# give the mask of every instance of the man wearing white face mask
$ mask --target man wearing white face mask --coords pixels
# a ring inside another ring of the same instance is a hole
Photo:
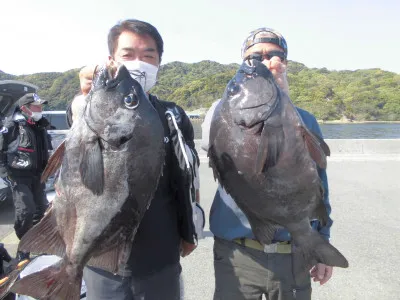
[[[161,37],[155,28],[153,29],[144,22],[135,20],[126,20],[124,26],[115,26],[110,31],[108,39],[108,45],[110,53],[107,64],[122,63],[126,66],[132,77],[140,83],[147,96],[151,88],[156,84],[159,66],[161,62],[161,57],[163,49],[163,42]],[[80,86],[82,94],[76,96],[73,100],[70,107],[66,112],[70,114],[69,118],[72,120],[76,119],[85,105],[85,96],[90,92],[93,76],[96,72],[98,65],[90,65],[83,68],[79,74],[80,82]],[[131,21],[132,27],[126,26],[128,21]]]
[[[87,300],[117,299],[122,300],[156,300],[160,299],[177,300],[181,299],[180,278],[181,269],[180,258],[189,255],[196,247],[198,237],[193,220],[193,200],[199,201],[198,188],[194,183],[192,189],[188,189],[189,184],[186,180],[190,177],[183,176],[182,165],[185,169],[185,159],[192,154],[192,165],[199,163],[195,148],[193,128],[189,119],[181,107],[172,102],[163,101],[148,92],[155,85],[163,51],[163,40],[155,27],[148,23],[137,20],[125,20],[112,27],[108,34],[109,64],[120,63],[124,64],[129,71],[132,77],[140,83],[149,100],[157,111],[164,128],[165,162],[161,177],[150,206],[146,212],[136,234],[128,263],[120,266],[117,274],[112,274],[99,268],[89,267],[84,268],[84,278],[87,290]],[[96,72],[97,66],[87,66],[79,72],[82,95],[86,95],[90,92],[93,76]],[[85,106],[85,97],[78,96],[73,100],[70,119],[75,120],[79,118]],[[182,141],[188,146],[189,151],[180,149],[177,140]],[[182,158],[182,152],[187,153],[187,157]]]
[[[130,73],[132,77],[140,83],[143,89],[147,93],[155,84],[157,79],[158,67],[146,62],[138,60],[131,61],[123,61],[124,65],[126,66]]]
[[[20,240],[32,226],[39,222],[48,206],[48,203],[45,192],[45,185],[40,182],[41,175],[47,163],[49,155],[48,151],[52,149],[50,137],[46,129],[50,124],[42,115],[42,105],[47,101],[40,99],[33,89],[30,93],[25,93],[16,101],[17,106],[14,113],[11,118],[5,119],[0,132],[0,176],[8,186],[12,189],[12,193],[15,210],[15,222],[14,227],[17,236]],[[29,258],[29,253],[18,252],[16,257],[20,260]]]

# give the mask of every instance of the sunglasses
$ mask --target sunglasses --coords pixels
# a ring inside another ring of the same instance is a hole
[[[276,56],[280,58],[281,62],[283,62],[286,60],[285,53],[282,51],[270,51],[270,52],[263,54],[259,53],[255,53],[251,54],[245,58],[245,60],[254,59],[259,61],[263,61],[264,59],[271,60],[272,58],[272,57]]]

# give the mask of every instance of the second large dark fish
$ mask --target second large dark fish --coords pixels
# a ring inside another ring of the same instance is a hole
[[[74,123],[68,134],[64,143],[60,145],[50,160],[46,174],[57,168],[62,161],[59,179],[56,183],[57,195],[41,222],[30,230],[20,241],[19,250],[40,253],[54,254],[63,258],[60,263],[23,278],[15,283],[11,290],[19,294],[24,294],[39,299],[79,299],[81,286],[83,269],[86,264],[104,269],[114,273],[118,272],[120,266],[127,262],[134,236],[141,220],[148,207],[157,187],[164,161],[164,130],[158,113],[147,98],[138,82],[132,79],[124,65],[116,69],[111,67],[103,69],[96,78],[92,90],[86,98],[86,107],[79,118]]]
[[[317,219],[325,225],[329,218],[323,202],[324,190],[316,167],[326,168],[326,155],[329,155],[329,148],[324,141],[309,131],[304,124],[298,112],[288,96],[279,89],[271,73],[258,59],[254,58],[244,62],[233,79],[228,84],[222,99],[216,108],[211,125],[208,156],[216,177],[247,217],[256,238],[262,243],[266,245],[271,243],[277,228],[286,227],[291,234],[295,253],[298,257],[295,268],[298,272],[319,262],[331,266],[348,267],[348,262],[340,252],[310,227],[310,220]]]

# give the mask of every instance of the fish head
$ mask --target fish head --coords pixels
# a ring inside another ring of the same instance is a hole
[[[145,118],[149,115],[154,115],[155,110],[148,99],[139,82],[133,79],[126,67],[122,64],[116,64],[102,67],[93,80],[93,86],[86,99],[87,103],[84,115],[84,118],[87,125],[95,134],[95,135],[114,147],[119,147],[132,138],[139,127],[144,128],[146,123],[151,122]]]
[[[225,90],[222,100],[224,107],[230,111],[234,123],[244,129],[251,129],[255,127],[262,127],[263,122],[271,115],[279,101],[280,95],[280,90],[275,82],[272,74],[268,68],[257,58],[251,58],[243,62],[236,74],[228,84]]]

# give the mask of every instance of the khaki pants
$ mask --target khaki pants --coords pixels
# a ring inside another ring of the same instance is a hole
[[[214,300],[261,300],[263,295],[268,300],[287,300],[291,299],[302,300],[311,300],[311,281],[309,272],[307,271],[297,277],[298,282],[296,285],[293,277],[292,266],[292,254],[267,253],[240,245],[234,242],[221,239],[215,237],[214,249],[215,289]]]

